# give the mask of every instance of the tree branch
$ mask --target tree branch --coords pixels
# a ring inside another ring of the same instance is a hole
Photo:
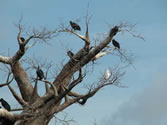
[[[11,74],[12,73],[8,73],[8,77],[7,78],[6,83],[0,84],[0,87],[2,87],[10,84],[13,80],[13,77],[9,82],[9,78]]]
[[[46,80],[40,80],[43,81],[45,83],[51,84],[50,85],[52,88],[54,92],[54,95],[57,96],[58,96],[57,88],[56,87],[53,83]]]
[[[46,72],[45,79],[47,79],[49,70],[52,66],[52,64],[49,64],[47,67]],[[48,85],[49,84],[45,82],[45,86],[46,94],[50,92],[50,90]]]
[[[100,77],[100,81],[97,83],[97,87],[93,88],[94,89],[90,88],[87,94],[79,96],[81,97],[79,98],[83,100],[81,102],[79,99],[78,103],[81,103],[79,104],[84,105],[89,98],[94,96],[99,90],[106,86],[111,85],[115,85],[119,87],[122,87],[117,84],[120,82],[120,78],[126,73],[122,72],[124,73],[120,73],[119,69],[115,68],[116,69],[110,70],[111,74],[112,75],[108,78],[110,79],[105,79],[105,78],[104,74],[101,79]]]
[[[10,57],[0,56],[0,62],[7,64],[11,64],[12,63],[12,59]]]
[[[26,72],[25,72],[20,63],[21,62],[17,62],[15,63],[11,66],[14,77],[17,83],[23,99],[25,100],[23,101],[29,101],[31,98],[33,92],[33,88],[32,85],[28,79]]]
[[[91,43],[89,35],[89,30],[88,26],[90,19],[88,16],[88,13],[86,16],[86,23],[85,21],[86,25],[86,29],[85,38],[88,40],[86,41],[85,42],[85,50],[88,51],[90,50],[90,41]]]
[[[73,30],[71,30],[67,28],[57,31],[60,32],[67,32],[71,33],[75,35],[81,39],[86,42],[89,42],[88,39],[78,33]]]
[[[13,111],[23,111],[25,109],[21,108],[17,108],[9,110],[12,112]]]
[[[38,82],[38,77],[36,75],[35,81],[35,85],[33,91],[32,97],[31,98],[31,102],[34,102],[37,98],[41,97],[38,95],[38,84],[37,86]]]
[[[19,35],[18,34],[19,39],[18,37],[19,49],[16,53],[12,58],[12,61],[13,63],[19,61],[25,53],[26,52],[28,48],[31,48],[29,47],[25,48],[28,43],[33,37],[34,36],[31,36],[26,40],[24,42],[21,40]],[[19,34],[21,32],[20,30]]]
[[[106,51],[98,53],[92,60],[93,61],[94,61],[100,58],[109,53],[112,53],[114,51],[112,50],[108,50],[110,51]]]
[[[11,92],[13,96],[17,101],[18,103],[24,107],[28,104],[15,92],[15,91],[9,84],[8,87]]]
[[[71,91],[67,94],[70,96],[77,97],[83,96],[81,94],[73,91]]]
[[[34,114],[33,114],[27,113],[29,114],[25,113],[19,114],[14,114],[10,112],[8,112],[8,111],[4,109],[0,109],[0,117],[5,118],[13,122],[17,121],[18,120],[25,120],[26,118],[34,116]]]
[[[77,97],[73,99],[71,99],[68,101],[59,106],[54,107],[52,111],[51,110],[51,114],[57,113],[60,112],[66,108],[74,103],[78,102],[78,100],[82,97]]]

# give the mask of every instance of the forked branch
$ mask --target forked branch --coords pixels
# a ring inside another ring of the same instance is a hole
[[[27,104],[15,91],[9,84],[8,87],[11,92],[13,96],[22,107],[25,107]]]
[[[54,95],[57,96],[58,96],[58,94],[56,86],[51,82],[47,80],[42,80],[43,82],[50,85],[54,92]]]
[[[67,32],[71,33],[75,35],[87,43],[89,42],[87,38],[81,35],[73,30],[71,30],[67,28],[57,31],[60,32]]]
[[[8,74],[7,78],[6,83],[4,83],[0,84],[0,88],[1,87],[8,85],[13,81],[13,76],[11,80],[9,80],[11,73],[8,73]]]

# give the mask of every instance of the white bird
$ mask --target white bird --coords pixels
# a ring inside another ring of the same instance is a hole
[[[111,75],[111,73],[109,69],[106,69],[104,74],[104,78],[105,80],[109,80],[109,79]]]

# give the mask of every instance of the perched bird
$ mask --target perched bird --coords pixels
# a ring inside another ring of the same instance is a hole
[[[39,65],[36,71],[37,77],[40,79],[38,80],[42,80],[44,78],[44,74],[42,70],[43,69],[40,69]]]
[[[75,30],[79,30],[80,32],[81,29],[79,25],[71,21],[70,22],[71,27]]]
[[[71,58],[75,55],[70,51],[67,51],[67,55]]]
[[[11,109],[10,105],[2,98],[1,97],[0,101],[2,105],[6,110],[10,111]]]
[[[113,38],[112,42],[114,46],[115,47],[119,49],[120,49],[120,44],[114,39]]]
[[[83,99],[78,101],[78,102],[80,105],[84,105],[87,101],[87,98],[83,98]]]
[[[106,69],[104,75],[104,79],[107,80],[110,78],[111,74],[110,70],[108,69]]]
[[[110,33],[110,37],[112,37],[116,35],[117,33],[118,31],[119,33],[119,28],[120,27],[116,26],[115,27],[111,29]]]
[[[22,37],[20,37],[21,41],[24,42],[26,40]]]

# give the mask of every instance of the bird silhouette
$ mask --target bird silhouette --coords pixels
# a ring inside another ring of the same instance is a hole
[[[87,98],[83,98],[83,99],[78,101],[78,102],[80,105],[84,105],[87,101]]]
[[[40,79],[38,80],[42,80],[44,78],[44,74],[41,68],[40,69],[39,65],[36,71],[37,77]]]
[[[11,109],[10,105],[2,98],[1,97],[0,101],[2,105],[6,110],[10,111]]]
[[[71,58],[75,55],[70,51],[67,51],[67,55]]]
[[[115,47],[119,49],[120,49],[120,44],[114,39],[113,38],[112,42],[114,46]]]
[[[71,21],[70,22],[71,27],[75,30],[79,30],[80,32],[81,29],[79,25],[78,24]]]
[[[22,37],[20,37],[21,41],[24,42],[26,40]]]
[[[116,35],[117,33],[118,31],[119,33],[119,28],[120,27],[116,26],[115,27],[111,29],[109,36],[111,37]]]

